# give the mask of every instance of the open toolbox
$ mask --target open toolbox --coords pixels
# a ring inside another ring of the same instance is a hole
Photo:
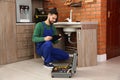
[[[59,78],[71,78],[76,72],[77,58],[78,54],[77,56],[77,53],[74,53],[73,55],[72,62],[70,64],[63,66],[54,66],[51,72],[51,73],[52,78],[56,78],[54,77]]]

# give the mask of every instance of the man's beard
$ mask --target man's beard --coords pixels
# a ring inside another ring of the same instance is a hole
[[[51,25],[55,22],[51,22],[49,18],[49,22]]]

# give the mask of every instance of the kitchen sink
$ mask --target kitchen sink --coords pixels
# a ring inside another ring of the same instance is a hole
[[[80,27],[80,24],[82,23],[78,22],[58,22],[53,24],[58,28],[58,27],[63,28],[63,31],[68,33],[75,32],[76,32],[76,28]]]
[[[82,22],[57,22],[53,24],[57,25],[71,25],[80,24]]]

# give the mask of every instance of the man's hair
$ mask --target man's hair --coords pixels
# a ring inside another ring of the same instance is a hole
[[[54,14],[58,16],[58,12],[56,8],[51,8],[53,9],[50,9],[49,13],[52,14]]]

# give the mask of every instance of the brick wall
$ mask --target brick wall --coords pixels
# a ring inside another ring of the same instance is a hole
[[[68,16],[69,18],[69,13],[71,8],[73,11],[73,21],[83,21],[81,22],[90,21],[98,21],[98,54],[102,54],[106,53],[106,11],[107,1],[105,0],[95,0],[94,2],[90,3],[85,3],[84,0],[82,2],[82,7],[75,7],[65,6],[64,4],[65,0],[52,0],[48,1],[44,1],[44,7],[47,9],[54,7],[57,7],[59,13],[59,17],[58,21],[64,21]],[[80,0],[74,0],[74,2],[78,2]]]

